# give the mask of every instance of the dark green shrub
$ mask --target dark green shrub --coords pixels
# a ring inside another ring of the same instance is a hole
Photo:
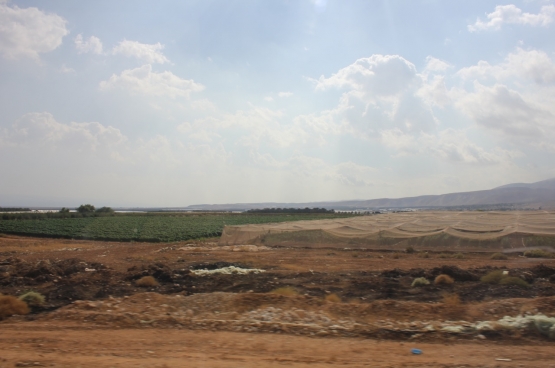
[[[501,253],[495,253],[491,255],[490,259],[493,260],[507,260],[508,258],[505,254]]]

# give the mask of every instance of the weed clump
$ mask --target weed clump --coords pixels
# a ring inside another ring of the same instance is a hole
[[[448,275],[444,274],[440,274],[435,278],[434,283],[436,285],[449,285],[454,283],[454,282],[453,278]]]
[[[419,253],[419,257],[422,258],[430,258],[430,254],[427,252],[422,252],[424,253]]]
[[[465,257],[465,255],[464,254],[459,252],[459,253],[454,254],[453,257],[453,258],[458,259],[464,259]]]
[[[325,299],[327,302],[340,303],[341,301],[341,299],[337,294],[334,293],[326,295]]]
[[[413,248],[415,247],[413,247],[409,245],[409,246],[406,247],[405,252],[409,254],[415,253],[417,251]]]
[[[524,287],[526,288],[530,285],[524,280],[519,277],[505,276],[507,277],[503,277],[500,281],[499,284],[504,285],[512,285]]]
[[[29,291],[29,292],[23,294],[19,296],[19,300],[21,300],[31,307],[35,307],[42,306],[45,302],[45,297],[41,294],[37,292],[33,291]]]
[[[136,281],[136,285],[140,287],[152,287],[159,286],[159,284],[157,280],[154,277],[150,276],[144,276]]]
[[[554,254],[550,252],[546,251],[542,249],[532,249],[525,252],[524,251],[524,256],[530,258],[553,258]]]
[[[285,286],[283,287],[277,288],[271,291],[270,293],[275,294],[286,296],[295,296],[299,294],[299,292],[294,288],[289,286]]]
[[[484,276],[480,279],[482,283],[496,284],[505,285],[514,285],[524,287],[529,287],[529,284],[524,280],[518,277],[509,276],[508,271],[496,270],[491,272]]]
[[[490,259],[493,260],[507,260],[508,258],[505,254],[501,253],[495,253],[491,255]]]
[[[431,283],[424,277],[420,277],[414,279],[411,285],[411,287],[418,287],[428,285]]]
[[[505,271],[501,270],[495,270],[482,277],[481,277],[480,281],[483,283],[496,284],[498,284],[505,275]]]
[[[26,303],[23,301],[13,296],[0,295],[0,321],[10,316],[15,315],[24,315],[29,313],[30,311]]]

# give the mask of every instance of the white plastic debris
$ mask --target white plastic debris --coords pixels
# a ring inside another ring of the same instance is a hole
[[[265,272],[265,270],[259,269],[246,269],[238,267],[232,266],[228,266],[230,267],[225,267],[217,269],[211,270],[204,269],[196,270],[191,270],[191,274],[192,273],[198,276],[204,276],[216,274],[225,274],[229,275],[234,274],[238,274],[243,275],[251,273],[257,274],[260,273]]]

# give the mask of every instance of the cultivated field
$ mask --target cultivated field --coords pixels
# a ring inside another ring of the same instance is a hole
[[[183,214],[172,213],[168,214],[153,213],[151,214],[118,214],[110,216],[75,218],[50,218],[45,215],[37,219],[20,219],[16,216],[9,220],[0,220],[0,233],[33,236],[60,238],[123,241],[169,242],[220,236],[225,225],[258,224],[305,220],[343,218],[353,216],[344,214],[227,214],[223,213]]]
[[[390,214],[334,220],[352,222],[390,222],[376,233],[386,240],[373,241],[372,234],[352,238],[337,236],[324,227],[305,229],[308,222],[274,225],[243,244],[231,244],[226,237],[169,243],[123,242],[38,238],[5,235],[0,238],[0,293],[17,296],[31,290],[44,294],[46,302],[31,306],[31,314],[7,317],[0,324],[0,367],[26,366],[93,367],[103,366],[172,367],[259,367],[263,366],[330,367],[339,365],[357,367],[553,367],[555,334],[555,261],[548,250],[554,243],[549,233],[525,233],[522,227],[496,238],[475,239],[442,233],[406,238],[385,236],[384,229],[408,228],[409,221],[398,221],[410,215],[414,224],[418,214]],[[509,213],[520,225],[532,217],[546,229],[552,224],[552,213],[523,213]],[[481,232],[489,225],[483,220],[498,213],[473,213],[482,219],[475,223]],[[267,232],[283,225],[301,228],[296,231]],[[411,348],[421,348],[423,355],[411,355]],[[450,221],[442,229],[459,226]],[[516,225],[513,219],[504,226],[498,229]],[[533,247],[542,247],[542,252],[530,252]],[[455,215],[446,211],[444,218]],[[421,213],[422,219],[431,213]]]

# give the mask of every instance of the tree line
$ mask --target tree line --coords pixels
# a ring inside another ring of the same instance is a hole
[[[335,213],[335,210],[331,209],[329,210],[325,208],[311,208],[305,207],[307,208],[273,208],[255,209],[251,209],[244,212],[253,213],[308,213]]]

